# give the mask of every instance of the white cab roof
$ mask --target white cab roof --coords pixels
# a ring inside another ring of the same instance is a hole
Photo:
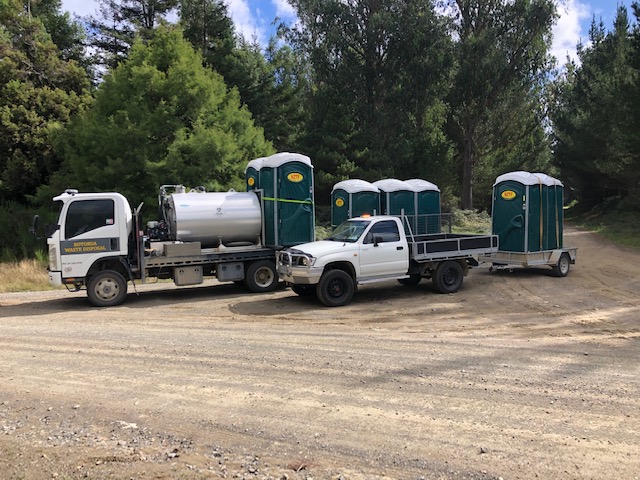
[[[332,190],[332,194],[336,190],[340,189],[345,191],[348,193],[371,192],[379,193],[379,188],[369,182],[359,179],[348,179],[335,184]]]

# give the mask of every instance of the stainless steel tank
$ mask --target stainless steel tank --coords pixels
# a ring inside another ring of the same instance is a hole
[[[248,243],[256,243],[261,232],[261,213],[260,202],[256,194],[252,192],[232,192],[202,192],[174,193],[170,195],[168,217],[171,231],[175,236],[175,240],[186,242],[201,242],[203,248],[217,246],[221,243],[227,245],[239,242]]]

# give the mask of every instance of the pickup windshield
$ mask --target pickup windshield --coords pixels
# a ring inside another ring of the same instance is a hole
[[[348,220],[337,227],[326,240],[332,241],[353,243],[357,241],[368,226],[370,222],[362,220]]]

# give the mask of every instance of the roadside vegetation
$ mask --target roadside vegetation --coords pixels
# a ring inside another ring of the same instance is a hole
[[[569,209],[566,214],[566,220],[572,224],[585,229],[592,231],[613,242],[620,245],[635,249],[640,250],[640,213],[637,209],[630,208],[626,208],[624,202],[611,206],[607,204],[596,208],[588,212],[583,212],[576,208]]]
[[[48,277],[46,269],[46,260],[42,258],[37,259],[25,259],[18,261],[13,261],[0,263],[0,293],[31,291],[39,291],[52,289],[48,283]]]

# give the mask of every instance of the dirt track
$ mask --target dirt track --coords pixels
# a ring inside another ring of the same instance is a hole
[[[553,278],[549,271],[489,272],[487,266],[472,270],[460,292],[452,295],[435,294],[429,281],[409,288],[393,282],[361,287],[351,306],[335,309],[323,308],[316,300],[299,298],[287,289],[264,295],[250,295],[233,285],[213,283],[197,289],[146,286],[116,309],[90,308],[84,293],[52,292],[0,295],[0,475],[4,478],[274,478],[278,479],[483,478],[640,478],[640,254],[608,244],[589,233],[569,230],[564,243],[579,247],[578,261],[566,278]]]

